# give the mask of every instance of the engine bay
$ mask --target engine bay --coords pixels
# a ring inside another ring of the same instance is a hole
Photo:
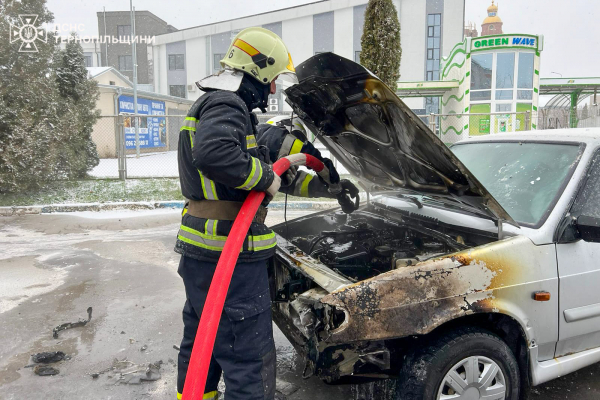
[[[270,264],[269,274],[274,321],[299,352],[305,356],[305,377],[315,374],[328,382],[337,382],[341,377],[380,374],[392,369],[390,353],[383,342],[357,342],[351,345],[327,344],[333,334],[344,329],[349,319],[344,309],[338,309],[337,305],[320,301],[325,297],[350,288],[365,287],[366,292],[360,301],[361,312],[372,312],[378,307],[376,299],[366,287],[370,284],[353,284],[392,271],[406,269],[425,261],[498,240],[494,233],[443,223],[434,218],[395,207],[390,207],[382,202],[373,202],[350,214],[332,210],[308,215],[272,227],[279,237],[276,256]]]
[[[409,221],[405,218],[391,219],[364,209],[348,215],[340,211],[306,217],[276,226],[275,231],[308,255],[354,283],[394,269],[410,266],[422,261],[492,241],[488,239],[446,229],[436,225],[435,221]]]

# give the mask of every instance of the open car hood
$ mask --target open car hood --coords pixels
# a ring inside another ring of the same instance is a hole
[[[392,190],[435,197],[450,198],[477,212],[495,220],[501,220],[518,225],[457,157],[448,148],[382,81],[361,65],[332,53],[323,53],[314,56],[296,67],[299,83],[285,90],[287,101],[309,129],[315,133],[335,158],[360,180],[368,191]]]

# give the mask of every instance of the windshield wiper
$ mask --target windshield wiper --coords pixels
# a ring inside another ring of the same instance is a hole
[[[478,208],[472,206],[457,199],[451,198],[440,198],[429,196],[424,195],[422,198],[423,202],[431,202],[450,208],[457,209],[475,214],[488,219],[494,220],[494,218],[487,213],[478,209]],[[455,202],[451,204],[449,201]]]

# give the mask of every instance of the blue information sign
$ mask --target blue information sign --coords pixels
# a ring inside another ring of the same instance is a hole
[[[165,115],[165,103],[160,101],[138,98],[138,110],[137,114],[149,115],[149,117],[137,117],[137,122],[139,125],[139,140],[140,148],[166,147],[166,118],[155,116]],[[133,117],[126,117],[124,122],[125,126],[125,140],[127,149],[136,149],[135,132],[135,121]],[[119,98],[119,114],[134,114],[134,101],[132,97],[121,95]]]

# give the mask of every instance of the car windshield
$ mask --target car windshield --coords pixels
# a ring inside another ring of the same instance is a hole
[[[536,225],[541,220],[552,205],[570,171],[574,168],[578,160],[579,146],[571,144],[557,144],[526,142],[492,142],[488,143],[467,143],[453,146],[452,150],[458,157],[516,222],[524,224]]]

